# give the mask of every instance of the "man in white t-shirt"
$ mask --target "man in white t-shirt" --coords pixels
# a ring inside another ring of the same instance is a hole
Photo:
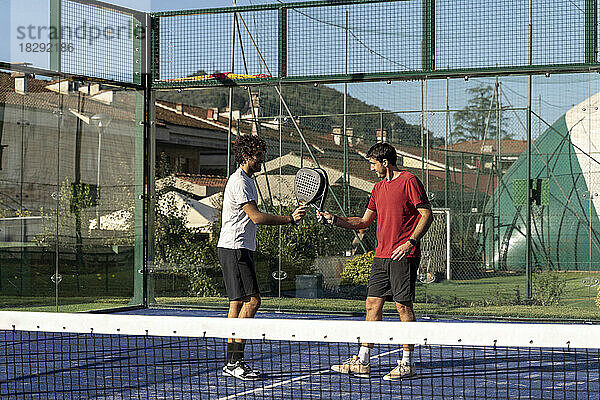
[[[254,265],[253,254],[256,248],[256,237],[257,225],[273,225],[296,224],[305,217],[306,212],[303,206],[299,207],[290,215],[279,216],[261,212],[257,207],[258,199],[256,185],[251,178],[254,173],[260,171],[265,156],[266,148],[265,140],[257,136],[246,135],[238,137],[234,147],[235,161],[241,166],[229,177],[224,193],[221,231],[218,243],[218,254],[230,303],[228,318],[253,318],[260,307],[261,299]],[[225,365],[223,369],[223,374],[246,380],[255,380],[261,376],[243,360],[245,341],[241,339],[228,339]]]

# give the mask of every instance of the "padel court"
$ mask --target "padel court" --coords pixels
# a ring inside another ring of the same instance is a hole
[[[21,322],[18,315],[2,314],[2,322],[14,320],[15,330],[2,326],[0,354],[2,377],[2,399],[76,399],[85,398],[108,399],[159,399],[314,398],[415,399],[485,398],[502,399],[526,398],[597,399],[600,371],[599,352],[594,343],[584,344],[586,338],[567,325],[430,321],[416,323],[423,336],[416,348],[418,377],[401,381],[385,381],[381,378],[394,367],[400,355],[399,345],[389,343],[406,324],[393,323],[393,317],[372,326],[355,318],[304,314],[261,313],[250,325],[237,326],[220,311],[145,310],[122,315],[92,315],[97,322],[71,316],[60,322],[37,319],[34,313]],[[246,360],[263,373],[259,381],[244,381],[222,374],[225,338],[210,336],[214,332],[239,334],[242,329],[254,330],[246,351]],[[330,370],[331,364],[340,363],[357,351],[358,344],[346,341],[353,336],[369,332],[378,341],[371,359],[371,378],[359,378],[336,373]],[[186,337],[196,324],[199,330],[214,327],[191,337]],[[541,339],[540,332],[556,329],[555,335]],[[44,332],[44,327],[56,327],[59,332]],[[31,325],[35,331],[19,331],[25,325]],[[192,316],[181,323],[175,320]],[[105,334],[112,329],[115,334]],[[504,344],[521,343],[514,346]]]

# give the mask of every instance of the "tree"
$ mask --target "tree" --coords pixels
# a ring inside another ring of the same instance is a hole
[[[498,130],[498,99],[497,92],[491,85],[480,85],[470,88],[466,91],[470,96],[467,106],[463,109],[454,114],[454,118],[453,141],[462,140],[481,140],[497,138]],[[501,112],[500,115],[500,135],[501,139],[511,139],[514,135],[505,130],[506,114]]]

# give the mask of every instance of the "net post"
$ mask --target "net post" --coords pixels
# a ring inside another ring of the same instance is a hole
[[[142,28],[133,34],[138,37],[138,41],[134,40],[134,50],[139,48],[139,55],[134,52],[139,63],[134,63],[135,71],[139,71],[139,75],[142,90],[136,91],[135,161],[135,200],[134,285],[134,294],[129,305],[142,305],[146,307],[154,299],[148,292],[148,272],[154,263],[154,213],[149,211],[154,209],[154,194],[155,182],[154,178],[155,160],[155,126],[153,122],[155,118],[154,95],[152,88],[152,42],[148,32],[153,19],[146,13],[141,21],[135,18],[135,24]]]

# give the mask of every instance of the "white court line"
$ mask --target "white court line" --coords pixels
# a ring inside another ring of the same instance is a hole
[[[281,381],[271,385],[253,389],[241,393],[237,393],[226,397],[222,397],[217,400],[226,400],[234,398],[238,396],[254,393],[261,392],[265,390],[281,386],[285,384],[304,379],[311,376],[324,373],[330,370],[325,368],[325,370],[319,371],[306,375],[298,377],[285,381]]]
[[[227,400],[235,398],[239,396],[260,392],[277,387],[300,380],[316,375],[322,374],[331,370],[329,368],[324,370],[318,371],[313,373],[301,376],[287,380],[278,382],[271,385],[253,389],[240,393],[233,394],[226,397],[222,397],[216,400]],[[394,353],[399,352],[400,349],[382,353],[371,357],[371,359],[375,359]]]

